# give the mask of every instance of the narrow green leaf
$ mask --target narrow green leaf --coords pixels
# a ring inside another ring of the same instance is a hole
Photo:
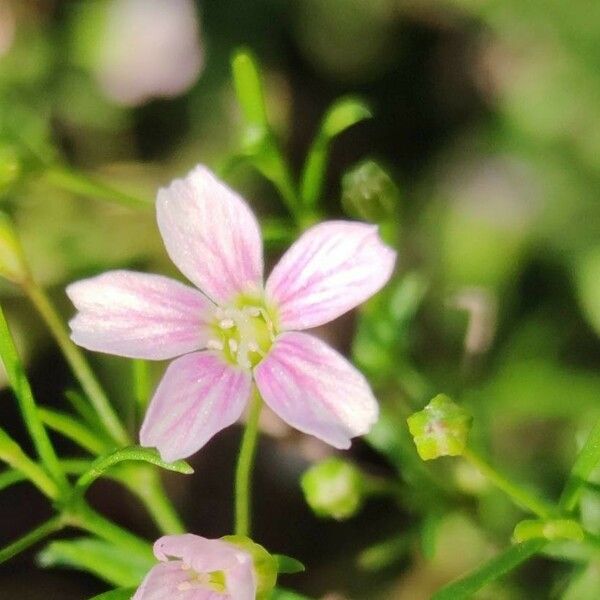
[[[3,311],[0,306],[0,357],[4,366],[9,383],[17,399],[22,416],[35,447],[36,451],[42,462],[59,486],[66,487],[67,481],[62,471],[56,454],[42,422],[38,414],[34,396],[20,359],[17,352],[16,347]]]
[[[319,130],[308,153],[303,172],[300,189],[300,196],[305,206],[311,208],[315,206],[321,194],[329,152],[329,146],[334,137],[353,125],[372,116],[368,107],[361,101],[355,98],[343,98],[336,101],[328,110],[323,119]]]
[[[253,54],[245,49],[240,49],[233,54],[232,61],[232,71],[237,98],[242,110],[245,122],[242,139],[243,157],[236,158],[229,164],[227,168],[245,161],[255,168],[276,187],[289,211],[299,220],[297,193],[289,168],[276,142],[268,121],[259,66]]]
[[[24,551],[33,545],[52,534],[60,530],[64,525],[60,516],[57,516],[50,519],[36,528],[10,544],[4,548],[0,549],[0,564],[16,555]]]
[[[236,94],[246,120],[250,126],[267,130],[268,124],[265,106],[263,87],[258,64],[253,54],[245,48],[240,48],[234,54],[232,60],[232,70]]]
[[[49,543],[38,555],[38,562],[43,567],[66,567],[89,572],[95,575],[110,584],[118,586],[137,586],[154,564],[154,561],[147,559],[118,546],[105,541],[87,537],[67,541],[63,540]]]
[[[150,200],[142,199],[120,191],[84,173],[78,172],[65,166],[56,165],[51,167],[48,167],[44,175],[47,182],[56,187],[72,193],[106,201],[114,203],[130,208],[151,208],[154,203]]]
[[[74,409],[93,430],[103,430],[101,422],[92,407],[88,399],[87,399],[79,392],[75,390],[68,390],[64,393],[66,398]]]
[[[89,452],[96,455],[105,453],[111,445],[104,440],[93,431],[80,422],[72,416],[66,413],[52,409],[42,408],[37,410],[41,419],[46,426],[61,434]]]
[[[136,590],[135,586],[130,588],[121,588],[109,591],[101,594],[90,599],[91,600],[131,600],[132,597]]]
[[[541,550],[546,541],[536,539],[512,546],[488,561],[464,577],[451,583],[440,590],[432,596],[432,600],[461,600],[471,598],[473,594],[490,582],[492,582],[513,570]]]
[[[100,457],[95,461],[89,470],[80,477],[76,484],[76,488],[82,491],[86,489],[97,479],[105,474],[105,472],[116,464],[127,461],[147,462],[168,470],[184,474],[192,474],[193,470],[191,466],[184,461],[177,461],[173,463],[167,463],[161,459],[157,451],[153,449],[134,446],[122,449]]]
[[[8,469],[0,474],[0,491],[10,487],[13,485],[22,481],[26,481],[27,479],[24,474],[14,469]]]
[[[298,560],[289,556],[281,554],[273,554],[272,557],[276,559],[277,565],[277,569],[279,573],[292,574],[306,571],[304,564]]]
[[[16,441],[9,436],[7,432],[0,428],[0,459],[24,475],[28,479],[43,493],[51,499],[55,499],[59,496],[60,492],[54,480],[50,478],[44,469],[43,469],[27,455],[23,451]]]
[[[572,511],[577,504],[582,489],[594,469],[600,461],[600,418],[595,424],[588,437],[575,462],[572,469],[566,486],[561,496],[560,503],[560,507],[568,511]]]

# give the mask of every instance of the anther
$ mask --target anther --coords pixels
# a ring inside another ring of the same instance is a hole
[[[223,329],[231,329],[235,324],[234,320],[230,318],[225,318],[220,321],[219,326]]]

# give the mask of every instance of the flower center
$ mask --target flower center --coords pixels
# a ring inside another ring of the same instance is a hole
[[[273,319],[262,302],[243,297],[240,297],[237,302],[227,307],[216,307],[214,315],[214,320],[211,326],[214,335],[208,342],[207,346],[212,349],[221,351],[226,360],[245,369],[251,369],[259,363],[270,349],[275,338],[275,329]]]
[[[179,583],[177,587],[178,591],[188,591],[197,588],[205,590],[209,590],[218,594],[227,594],[225,575],[223,571],[218,571],[206,573],[200,573],[192,569],[188,564],[182,563],[181,568],[188,573],[188,580],[183,582]]]

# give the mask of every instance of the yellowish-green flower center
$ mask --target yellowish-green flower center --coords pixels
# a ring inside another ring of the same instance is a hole
[[[250,369],[254,367],[265,357],[272,345],[276,334],[274,320],[262,301],[255,298],[240,296],[234,303],[225,307],[216,307],[214,315],[214,319],[211,325],[212,335],[208,343],[208,347],[221,352],[226,361],[245,369]]]
[[[183,562],[182,567],[183,570],[188,572],[188,579],[178,585],[178,591],[187,591],[195,588],[206,589],[210,590],[218,594],[227,594],[225,573],[222,571],[218,571],[206,573],[200,573],[193,570],[190,566]]]

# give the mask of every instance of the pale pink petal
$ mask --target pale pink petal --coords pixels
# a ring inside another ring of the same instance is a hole
[[[171,561],[173,562],[159,564],[152,568],[134,595],[132,600],[165,600],[171,598],[177,598],[177,600],[208,600],[210,597],[210,592],[202,589],[179,590],[179,586],[189,580],[189,572],[182,568],[183,564],[182,561]]]
[[[231,600],[254,600],[256,592],[256,580],[251,556],[246,552],[230,543],[220,540],[208,539],[191,534],[164,536],[157,541],[154,546],[154,553],[159,560],[180,559],[172,562],[178,564],[181,571],[181,565],[185,565],[197,573],[209,573],[217,571],[224,571],[227,591],[227,598]],[[144,596],[138,600],[147,600]]]
[[[250,396],[251,382],[250,374],[237,368],[210,352],[200,352],[186,355],[174,360],[169,366],[152,399],[140,432],[141,445],[148,447],[156,447],[165,461],[170,462],[192,455],[210,440],[216,433],[235,422],[240,416]]]
[[[186,178],[173,181],[170,186],[159,191],[157,202],[157,220],[168,254],[184,275],[217,303],[225,303],[237,294],[261,288],[263,271],[262,244],[259,227],[255,217],[243,199],[219,180],[206,167],[198,166],[188,174]]]
[[[301,431],[315,436],[337,448],[344,449],[349,447],[351,438],[368,432],[378,417],[378,405],[364,376],[337,352],[320,340],[310,335],[297,332],[288,332],[279,336],[267,356],[254,370],[255,381],[262,396],[271,409],[290,425]]]
[[[279,325],[281,330],[307,329],[328,322],[360,304],[376,292],[388,281],[394,268],[396,253],[381,241],[376,226],[348,221],[330,221],[316,225],[303,234],[284,255],[269,276],[266,286],[267,297],[279,311]]]
[[[135,358],[154,359],[158,360],[172,358],[205,346],[208,332],[205,322],[211,311],[212,303],[198,291],[171,279],[162,276],[125,271],[111,271],[98,276],[74,283],[67,287],[67,294],[79,312],[70,322],[73,342],[91,350]]]

